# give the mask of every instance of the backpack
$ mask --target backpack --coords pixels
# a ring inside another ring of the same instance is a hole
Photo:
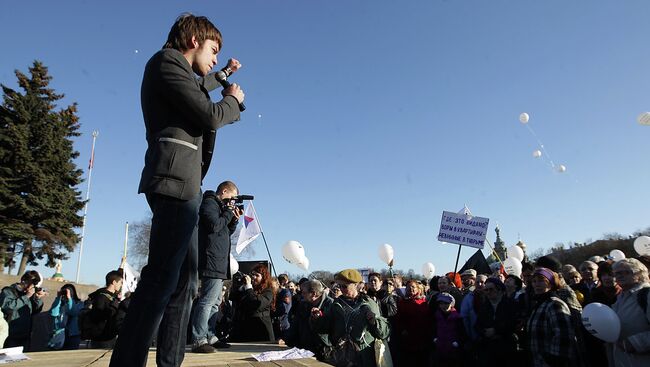
[[[359,340],[355,340],[350,334],[352,328],[349,323],[353,316],[359,313],[360,309],[366,304],[362,303],[355,308],[349,307],[344,307],[338,302],[333,305],[333,307],[337,305],[343,310],[345,327],[346,333],[338,342],[326,347],[323,352],[324,361],[327,363],[337,367],[349,367],[358,366],[360,357],[361,345],[364,341],[364,330]]]
[[[94,293],[89,295],[88,299],[84,301],[84,306],[80,311],[78,317],[78,323],[81,334],[81,340],[94,340],[102,336],[107,328],[109,320],[97,320],[93,307],[94,297],[98,297],[103,296],[108,298],[108,295],[102,293],[96,294]]]

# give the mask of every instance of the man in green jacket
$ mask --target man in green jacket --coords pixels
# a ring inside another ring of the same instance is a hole
[[[32,270],[25,273],[21,278],[20,282],[3,288],[0,294],[0,305],[5,319],[9,325],[9,334],[4,344],[4,348],[20,346],[24,346],[26,351],[29,349],[32,321],[32,315],[41,312],[43,305],[41,298],[48,294],[39,287],[42,278],[38,272]]]
[[[325,361],[336,366],[376,367],[374,344],[376,339],[386,339],[390,333],[390,328],[387,319],[381,316],[378,304],[365,294],[358,293],[357,285],[363,281],[360,273],[354,269],[347,269],[335,274],[335,280],[340,286],[342,292],[341,296],[335,299],[328,313],[316,307],[312,308],[312,323],[314,330],[327,333],[333,346],[331,351],[325,353]]]

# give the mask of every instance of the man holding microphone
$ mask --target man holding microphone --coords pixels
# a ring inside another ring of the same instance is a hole
[[[141,101],[146,130],[147,150],[138,193],[144,193],[153,213],[147,265],[142,269],[140,281],[134,295],[112,356],[110,367],[144,366],[154,334],[158,329],[156,361],[158,366],[180,366],[184,357],[185,342],[193,297],[197,294],[198,214],[202,196],[200,186],[210,164],[217,129],[238,120],[245,94],[235,83],[222,91],[223,99],[218,102],[212,102],[208,93],[219,85],[216,74],[210,72],[217,62],[217,55],[222,46],[222,38],[218,29],[205,17],[184,14],[179,17],[171,28],[166,44],[146,64],[141,89]],[[242,67],[237,60],[231,59],[224,71],[226,76]]]

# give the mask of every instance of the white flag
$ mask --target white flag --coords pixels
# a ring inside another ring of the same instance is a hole
[[[255,210],[252,202],[249,202],[245,210],[243,217],[243,221],[241,227],[239,231],[235,233],[237,236],[236,249],[236,253],[240,254],[243,249],[249,244],[255,240],[261,233],[261,228],[259,224]]]
[[[140,276],[139,272],[136,271],[125,261],[123,265],[123,283],[121,291],[122,299],[127,292],[131,292],[135,291]]]

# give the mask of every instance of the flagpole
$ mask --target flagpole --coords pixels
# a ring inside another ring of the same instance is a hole
[[[254,214],[258,224],[265,245],[273,273],[276,278],[277,278],[277,274],[274,265],[269,249],[267,242],[264,235],[264,232],[261,227],[261,223],[259,219],[259,217],[254,206],[252,206]]]
[[[456,260],[454,271],[454,277],[457,271],[457,267],[461,251],[462,247],[460,244],[459,247]]]
[[[88,178],[88,182],[85,201],[83,219],[81,234],[79,249],[79,253],[77,267],[76,278],[75,283],[79,283],[80,275],[80,269],[81,261],[83,250],[83,245],[85,237],[85,232],[87,215],[88,205],[90,194],[92,172],[94,165],[94,154],[96,139],[99,133],[97,129],[92,132],[93,141],[92,142],[91,156],[89,165]]]
[[[128,222],[126,222],[125,231],[124,248],[123,255],[121,263],[120,268],[123,268],[127,258],[128,238],[128,229],[129,225]]]

